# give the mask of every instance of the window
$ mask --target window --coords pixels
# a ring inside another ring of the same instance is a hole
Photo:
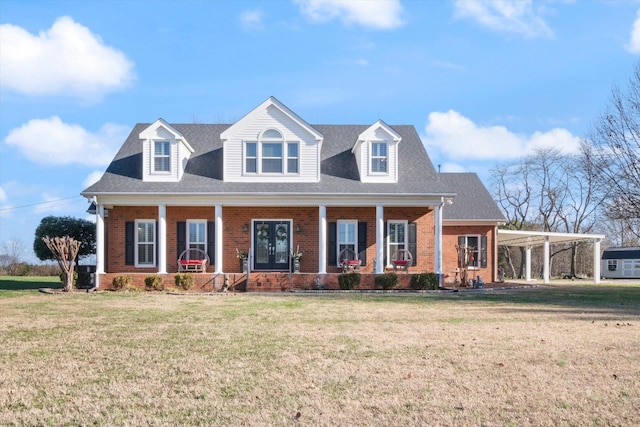
[[[345,249],[349,249],[353,250],[355,254],[358,254],[357,241],[357,220],[338,220],[337,223],[337,254],[339,255]],[[338,263],[341,261],[338,259]]]
[[[607,267],[608,271],[616,271],[617,269],[617,260],[608,260],[607,263]]]
[[[153,172],[170,172],[171,161],[170,160],[170,143],[167,141],[154,141],[153,166]]]
[[[200,249],[206,252],[206,230],[207,222],[204,220],[194,220],[192,221],[187,221],[188,232],[187,235],[187,248],[192,249]]]
[[[287,173],[298,173],[299,161],[299,144],[290,142],[287,145]]]
[[[245,173],[257,173],[257,143],[253,142],[249,142],[245,144]]]
[[[135,256],[136,262],[136,266],[155,266],[155,220],[136,220],[136,239],[135,244],[136,252]]]
[[[480,236],[476,235],[469,235],[465,236],[459,236],[458,254],[459,258],[460,266],[463,267],[479,268],[480,266],[479,252],[480,248]]]
[[[244,159],[244,173],[251,174],[281,174],[286,173],[291,174],[295,174],[299,173],[299,142],[285,141],[283,136],[278,130],[272,129],[267,129],[260,137],[258,142],[249,141],[245,142]]]
[[[282,143],[266,143],[262,142],[262,173],[282,173],[283,161],[283,154]]]
[[[372,142],[371,145],[371,173],[387,173],[388,171],[387,167],[388,163],[388,144],[385,142]]]
[[[391,260],[394,254],[397,250],[404,249],[408,249],[407,240],[407,221],[393,221],[389,220],[387,224],[387,260]]]

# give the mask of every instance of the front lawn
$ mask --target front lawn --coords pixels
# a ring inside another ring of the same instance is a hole
[[[11,292],[11,299],[0,295],[0,425],[324,425],[328,426],[413,425],[640,425],[640,284],[633,286],[555,286],[518,290],[469,293],[363,295],[357,294],[311,295],[266,295],[248,294],[170,295],[157,292],[44,294],[32,291]]]

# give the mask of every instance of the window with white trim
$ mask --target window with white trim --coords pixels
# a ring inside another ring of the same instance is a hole
[[[205,252],[207,251],[206,244],[207,240],[206,236],[207,222],[206,220],[187,220],[187,241],[186,245],[188,249],[200,249]]]
[[[245,141],[244,146],[244,174],[299,174],[299,143],[296,141],[285,141],[282,133],[275,129],[268,129],[263,132],[258,141]]]
[[[402,249],[408,249],[408,221],[404,220],[389,220],[387,223],[387,260],[391,260],[395,252]]]
[[[136,220],[135,256],[136,266],[146,267],[155,266],[156,240],[156,220]]]
[[[338,256],[345,249],[349,249],[353,250],[355,254],[358,254],[358,249],[357,244],[358,240],[357,231],[357,220],[338,220],[336,225],[337,227],[337,237],[336,235],[337,252]],[[341,263],[340,258],[336,262]]]
[[[371,173],[384,174],[388,173],[388,143],[384,142],[371,142]]]
[[[481,241],[479,235],[466,235],[464,236],[459,236],[459,251],[460,265],[464,267],[466,265],[471,268],[480,268],[480,245]]]
[[[170,156],[171,145],[169,141],[154,141],[153,162],[153,172],[167,173],[171,172],[171,154]]]

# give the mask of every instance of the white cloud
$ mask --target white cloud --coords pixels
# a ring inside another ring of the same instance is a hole
[[[492,30],[509,32],[521,34],[527,37],[553,37],[553,32],[542,18],[540,10],[534,10],[532,4],[532,0],[454,0],[455,16],[458,18],[469,18]]]
[[[100,37],[94,34],[86,27],[73,21],[70,17],[62,17],[57,19],[51,28],[36,35],[31,34],[23,28],[10,24],[0,25],[0,84],[27,95],[68,94],[87,99],[98,98],[106,93],[127,86],[133,78],[133,65],[122,52],[104,44]]]
[[[634,22],[629,43],[626,45],[626,49],[630,52],[636,54],[640,54],[640,9],[637,13],[636,19]]]
[[[429,115],[423,140],[428,150],[441,152],[452,162],[464,159],[487,160],[502,160],[522,157],[532,153],[537,149],[548,148],[556,148],[562,153],[568,154],[577,153],[579,149],[580,139],[565,129],[557,128],[545,132],[537,131],[530,135],[515,134],[503,126],[479,126],[456,111],[450,110],[446,112],[434,112]]]
[[[35,162],[43,164],[70,164],[75,163],[87,166],[103,166],[109,163],[117,150],[127,136],[130,129],[125,126],[110,124],[103,125],[97,133],[91,133],[80,126],[64,123],[57,115],[46,119],[33,119],[19,128],[11,130],[5,139],[6,143],[19,149],[25,157]]]
[[[402,26],[404,23],[401,17],[402,9],[399,0],[362,0],[358,1],[350,0],[295,0],[300,6],[301,12],[310,19],[315,22],[326,22],[336,18],[340,19],[344,24],[354,24],[375,29],[392,29]]]
[[[0,202],[1,202],[5,201],[7,197],[6,194],[6,193],[2,187],[0,187]]]
[[[244,29],[258,29],[262,28],[263,21],[262,12],[258,10],[245,10],[240,16],[240,21]]]

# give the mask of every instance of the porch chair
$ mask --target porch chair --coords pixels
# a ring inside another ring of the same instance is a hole
[[[392,264],[394,272],[400,269],[405,270],[403,271],[408,272],[409,267],[412,265],[413,261],[411,252],[405,249],[399,249],[394,252],[392,258]]]
[[[340,253],[338,258],[343,272],[358,271],[361,264],[361,262],[358,257],[354,250],[349,248],[344,248]]]
[[[179,272],[205,272],[210,261],[209,257],[204,250],[197,248],[189,248],[182,252],[177,262]]]

